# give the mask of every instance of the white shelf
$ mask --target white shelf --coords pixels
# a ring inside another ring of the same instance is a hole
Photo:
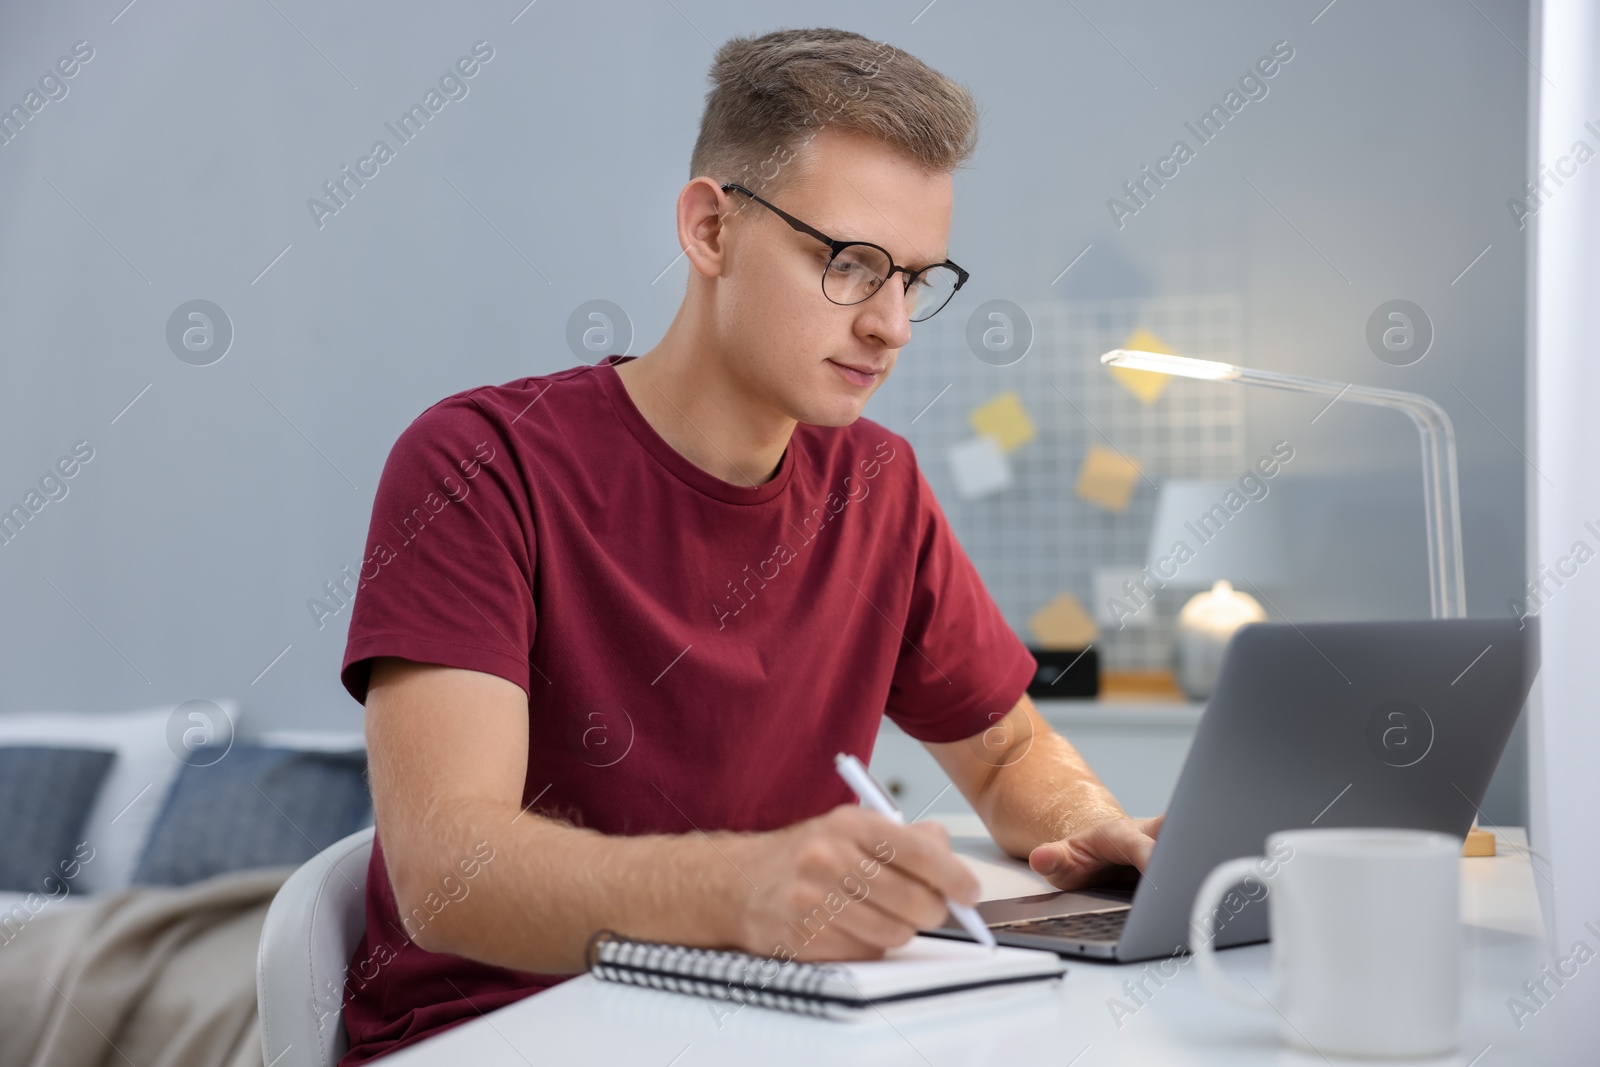
[[[1052,728],[1068,737],[1131,815],[1155,815],[1164,809],[1174,787],[1205,705],[1167,701],[1053,699],[1037,701],[1035,706]],[[927,751],[885,717],[873,755],[872,768],[909,814],[945,815],[970,814],[971,809]]]
[[[1034,702],[1040,713],[1052,726],[1176,727],[1192,730],[1197,726],[1205,706],[1204,702],[1184,703],[1168,701],[1077,699],[1042,699]]]

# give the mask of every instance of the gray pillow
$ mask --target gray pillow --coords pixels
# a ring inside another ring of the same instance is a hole
[[[108,750],[35,746],[0,746],[0,810],[6,817],[0,832],[0,891],[44,892],[58,897],[77,871],[75,849],[80,842],[87,816],[116,755]]]
[[[182,885],[238,869],[303,863],[319,851],[370,823],[371,802],[365,779],[365,752],[324,753],[235,742],[223,758],[206,766],[188,763],[181,768],[134,873],[133,884]]]

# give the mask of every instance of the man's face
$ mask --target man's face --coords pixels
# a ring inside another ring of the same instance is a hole
[[[735,216],[729,226],[725,266],[716,297],[717,330],[731,375],[757,400],[802,423],[838,427],[855,422],[869,397],[882,384],[912,333],[902,274],[897,273],[866,301],[845,307],[831,302],[822,293],[821,280],[830,252],[819,240],[791,228],[781,217],[735,190],[727,193]],[[836,240],[868,240],[888,250],[895,263],[914,269],[946,259],[954,187],[950,174],[926,175],[914,164],[862,134],[824,129],[812,140],[805,179],[779,189],[768,200]],[[842,370],[845,365],[871,373],[865,381]]]

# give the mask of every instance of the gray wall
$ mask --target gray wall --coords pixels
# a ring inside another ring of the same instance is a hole
[[[0,504],[15,502],[78,440],[95,455],[0,553],[0,709],[139,706],[238,696],[252,726],[358,726],[359,710],[337,684],[347,611],[318,628],[305,603],[360,554],[375,482],[394,436],[429,403],[463,388],[571,366],[566,319],[582,301],[609,298],[631,314],[639,354],[662,334],[685,286],[673,221],[714,47],[728,36],[802,24],[844,26],[900,45],[972,88],[985,114],[981,153],[959,178],[951,253],[974,273],[964,307],[997,297],[1021,303],[1232,293],[1242,308],[1242,363],[1425,392],[1449,409],[1459,432],[1470,611],[1500,613],[1520,582],[1523,545],[1523,253],[1505,200],[1519,191],[1526,135],[1525,3],[1309,3],[936,5],[620,3],[324,4],[295,0],[229,5],[113,4],[8,5],[0,15],[0,103],[10,108],[80,39],[94,54],[0,153]],[[1247,456],[1291,435],[1320,515],[1296,549],[1303,580],[1275,603],[1293,618],[1425,615],[1414,431],[1397,415],[1342,406],[1311,425],[1318,401],[1260,392],[1247,397]],[[1224,131],[1119,230],[1105,204],[1280,39],[1295,55]],[[317,224],[305,202],[359,157],[478,40],[494,57],[336,214]],[[1367,315],[1393,297],[1420,303],[1437,331],[1429,356],[1409,368],[1380,363],[1363,340]],[[182,362],[167,344],[168,317],[195,298],[221,306],[235,331],[227,356],[207,367]],[[911,432],[894,379],[867,414]],[[994,383],[977,380],[940,402],[971,407]],[[930,468],[943,443],[912,436]]]

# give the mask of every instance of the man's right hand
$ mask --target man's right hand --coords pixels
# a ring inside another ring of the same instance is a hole
[[[608,928],[642,939],[810,959],[870,959],[945,919],[944,892],[963,902],[977,896],[977,880],[950,851],[948,835],[937,823],[906,827],[852,804],[776,831],[610,835],[564,823],[523,808],[529,755],[527,694],[518,685],[494,675],[385,657],[374,661],[366,706],[371,782],[384,859],[403,929],[397,932],[428,952],[447,953],[532,973],[574,974],[585,970],[587,942],[596,929]],[[468,882],[461,877],[458,863],[487,845],[495,858]]]
[[[909,941],[919,930],[941,926],[947,915],[946,895],[960,903],[975,904],[980,893],[977,877],[952,853],[948,832],[938,823],[899,824],[880,814],[854,805],[841,805],[824,814],[773,832],[724,836],[716,844],[739,873],[724,884],[733,886],[730,912],[731,934],[737,947],[752,954],[814,960],[875,959],[886,949]]]

